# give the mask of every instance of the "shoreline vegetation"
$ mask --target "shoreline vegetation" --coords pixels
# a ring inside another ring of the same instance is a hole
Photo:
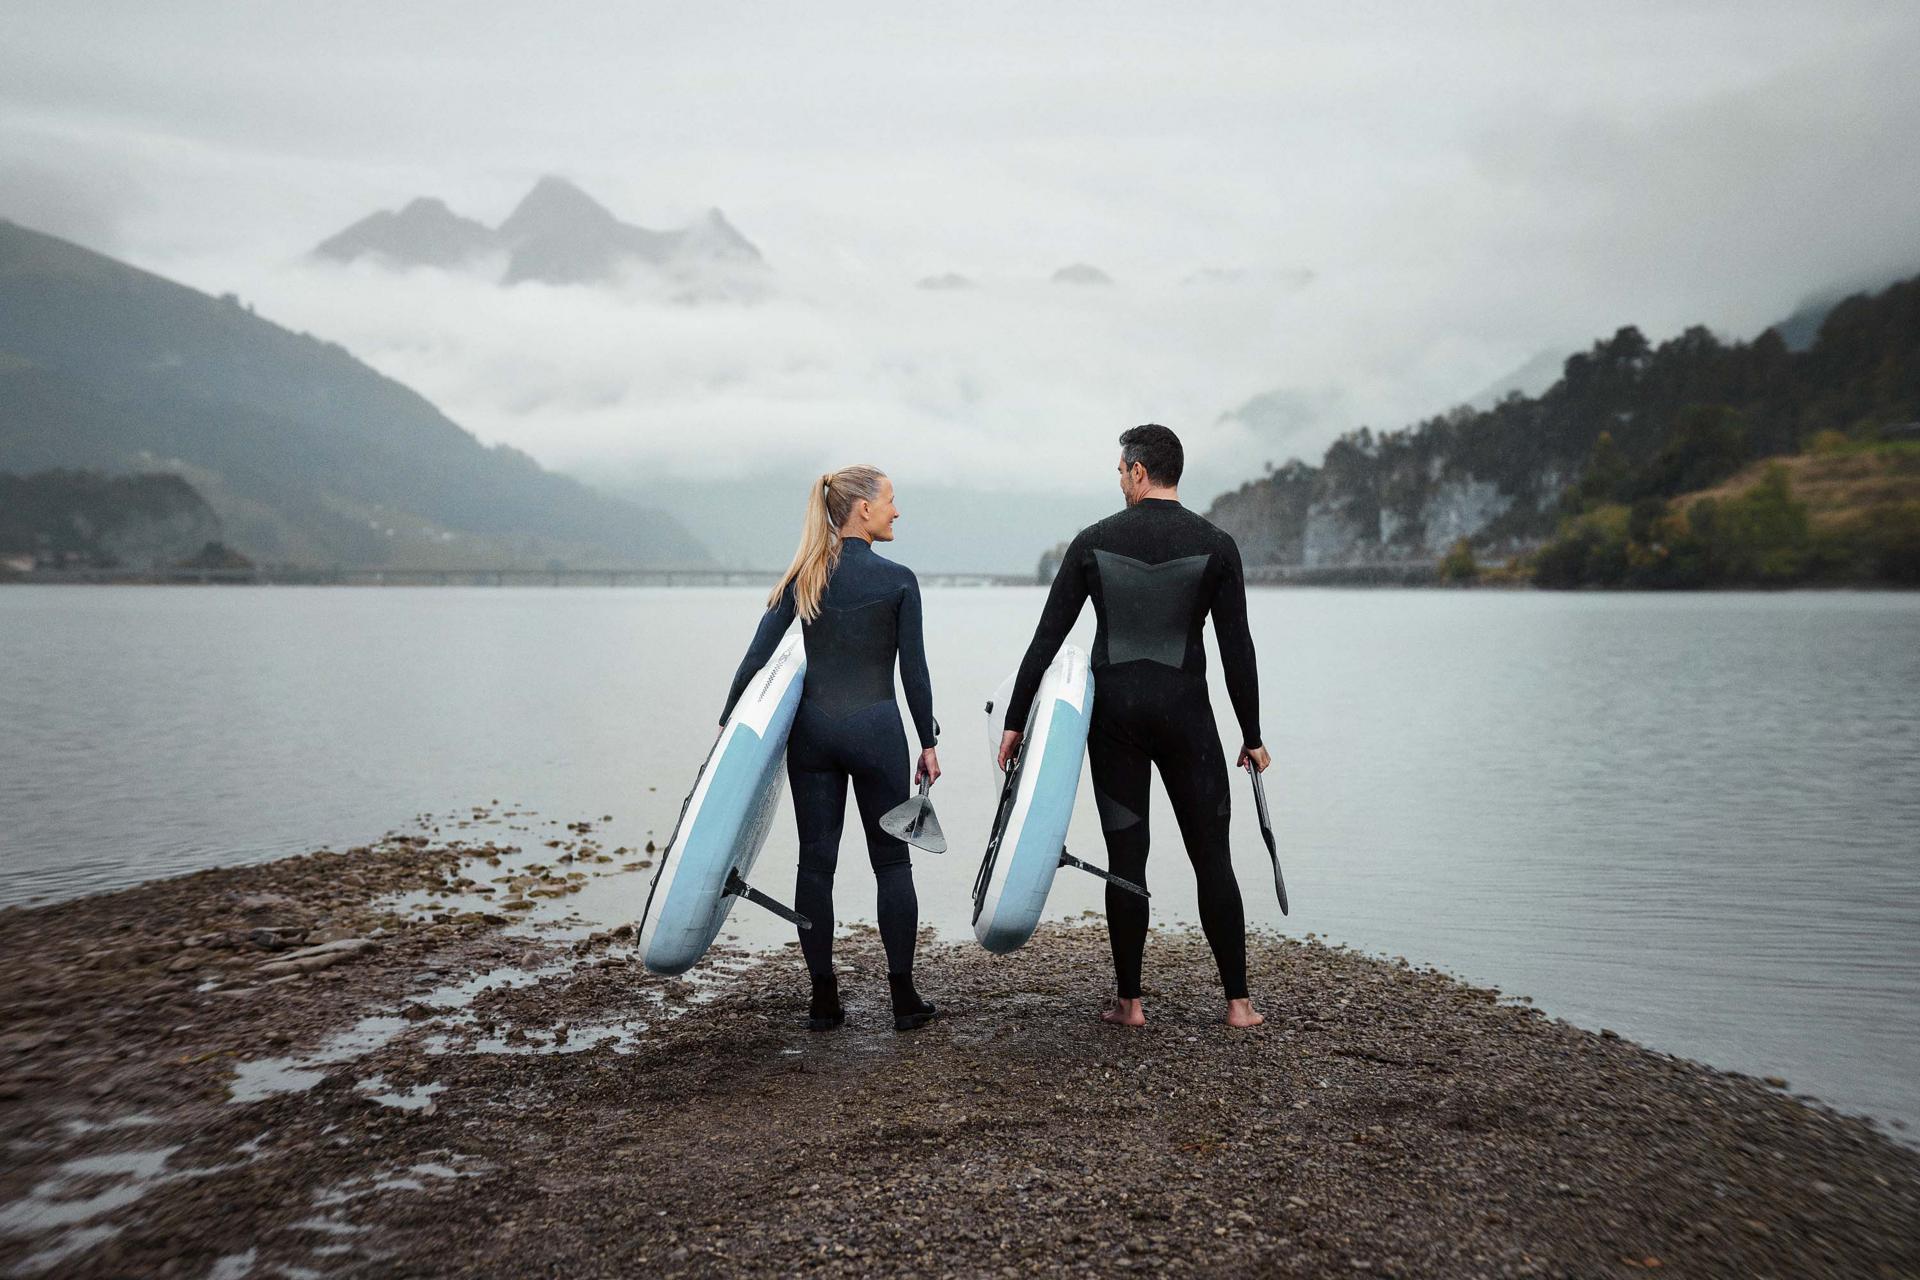
[[[0,910],[0,1142],[0,1268],[17,1275],[1096,1274],[1119,1272],[1408,1275],[1907,1275],[1920,1271],[1920,1154],[1775,1082],[1729,1074],[1553,1020],[1527,1004],[1408,963],[1265,934],[1250,940],[1250,973],[1268,1025],[1250,1034],[1224,1030],[1207,948],[1192,934],[1156,932],[1149,941],[1148,1028],[1104,1028],[1092,1015],[1110,980],[1103,929],[1054,923],[1014,957],[925,938],[919,983],[948,1015],[912,1036],[890,1031],[881,951],[871,930],[855,930],[842,955],[849,1024],[828,1036],[804,1031],[805,986],[791,949],[754,954],[722,947],[685,979],[649,976],[631,959],[631,927],[575,936],[509,930],[592,875],[644,872],[647,858],[599,846],[590,823],[490,838],[513,812],[476,809],[447,831],[181,877],[45,906]]]
[[[1857,443],[1831,432],[1806,453],[1752,463],[1715,485],[1667,498],[1649,494],[1625,502],[1636,486],[1612,455],[1611,437],[1603,434],[1586,481],[1568,494],[1569,513],[1553,539],[1531,554],[1489,569],[1477,565],[1470,539],[1460,539],[1437,566],[1436,576],[1443,585],[1526,585],[1562,589],[1589,587],[1665,590],[1732,588],[1850,587],[1912,588],[1920,585],[1920,441]]]

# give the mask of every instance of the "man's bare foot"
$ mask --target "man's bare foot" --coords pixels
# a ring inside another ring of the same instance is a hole
[[[1253,1009],[1249,998],[1228,1000],[1226,1022],[1232,1028],[1243,1029],[1258,1026],[1264,1023],[1264,1016]]]
[[[1146,1024],[1142,1000],[1137,998],[1114,998],[1100,1014],[1102,1020],[1112,1025],[1132,1027],[1140,1027]]]

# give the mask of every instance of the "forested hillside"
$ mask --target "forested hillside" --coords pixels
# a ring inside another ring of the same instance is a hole
[[[1336,440],[1316,467],[1295,460],[1217,500],[1208,515],[1239,538],[1249,563],[1327,567],[1436,559],[1462,541],[1481,563],[1535,550],[1554,537],[1563,520],[1600,507],[1639,508],[1644,519],[1673,497],[1717,485],[1763,458],[1795,455],[1822,436],[1827,450],[1870,445],[1920,416],[1920,278],[1842,301],[1828,313],[1811,348],[1795,353],[1774,329],[1748,342],[1724,342],[1699,326],[1656,346],[1630,326],[1567,360],[1561,379],[1538,397],[1512,396],[1484,412],[1462,408],[1397,431],[1377,433],[1363,427]]]

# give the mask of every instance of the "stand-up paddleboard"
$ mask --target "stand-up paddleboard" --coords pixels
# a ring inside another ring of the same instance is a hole
[[[981,945],[998,955],[1013,951],[1029,940],[1038,924],[1057,869],[1064,865],[1079,867],[1145,897],[1147,891],[1068,855],[1064,843],[1077,791],[1095,692],[1086,654],[1076,646],[1064,645],[1043,677],[1029,714],[1018,752],[1006,772],[988,844],[974,886],[974,930]],[[990,758],[997,758],[1014,677],[1009,676],[987,704]]]
[[[646,969],[664,975],[679,975],[699,960],[717,936],[736,896],[745,897],[808,929],[810,922],[745,883],[771,825],[783,789],[785,744],[801,698],[806,662],[802,635],[796,629],[748,685],[703,764],[660,861],[648,897],[640,929],[639,950]]]

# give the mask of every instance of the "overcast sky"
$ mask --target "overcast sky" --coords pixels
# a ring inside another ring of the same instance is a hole
[[[922,6],[55,3],[14,0],[0,10],[0,213],[213,291],[236,290],[272,319],[331,338],[421,390],[484,439],[512,441],[553,465],[707,475],[872,459],[908,478],[1105,487],[1114,432],[1155,417],[1188,435],[1199,487],[1216,491],[1352,426],[1396,427],[1463,399],[1544,349],[1568,350],[1630,322],[1659,339],[1694,321],[1747,337],[1812,291],[1920,266],[1920,5],[1876,4],[1093,4]],[[321,267],[302,261],[312,244],[368,212],[426,193],[492,223],[544,172],[565,173],[628,221],[668,227],[717,204],[774,264],[774,291],[756,306],[674,307],[643,290],[500,289],[480,277]],[[1119,282],[1109,291],[1048,285],[1056,267],[1094,262]],[[1220,415],[1275,389],[1291,411],[1248,425]],[[970,294],[914,291],[916,278],[952,270],[981,282]]]

